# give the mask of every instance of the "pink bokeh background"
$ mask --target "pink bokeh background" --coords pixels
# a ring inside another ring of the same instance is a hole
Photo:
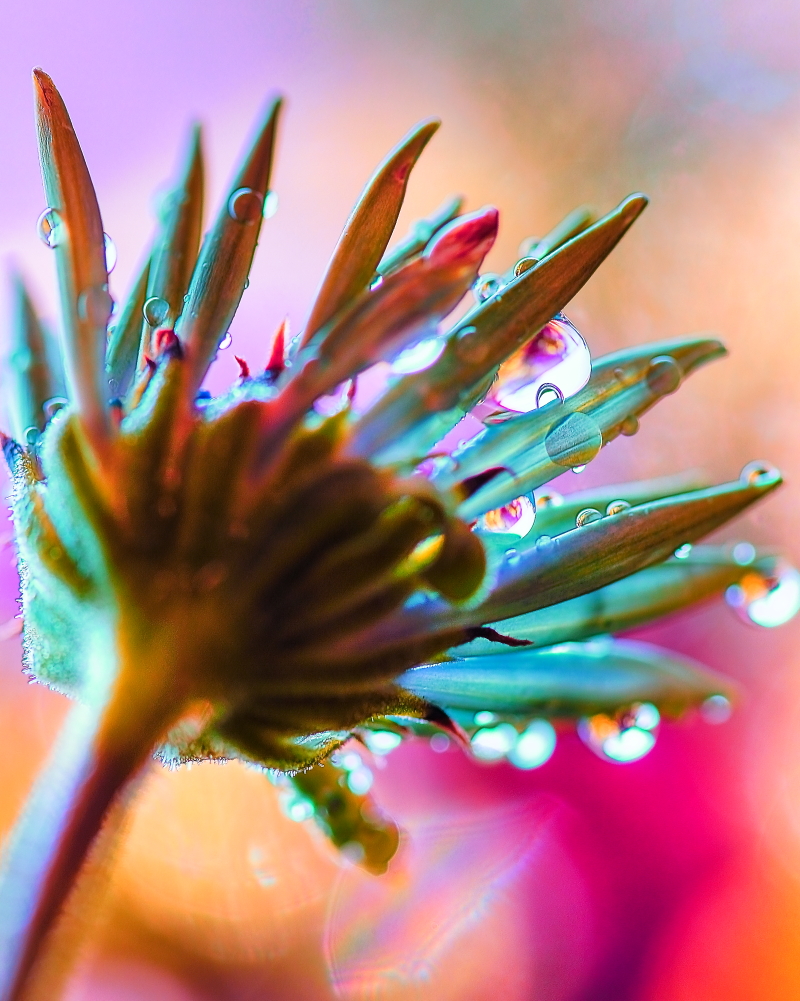
[[[199,115],[206,124],[212,205],[265,97],[277,89],[289,96],[274,180],[280,209],[265,227],[249,289],[232,328],[235,350],[257,365],[285,314],[298,330],[349,207],[374,166],[415,121],[436,114],[446,122],[415,170],[400,230],[456,190],[501,209],[501,235],[488,266],[503,271],[523,238],[541,232],[579,202],[606,209],[632,190],[646,190],[654,203],[568,311],[596,354],[639,341],[713,329],[732,349],[729,359],[699,374],[647,418],[636,438],[619,440],[580,477],[566,474],[563,490],[689,469],[727,480],[750,458],[769,458],[786,472],[782,492],[722,536],[781,548],[800,562],[800,392],[800,241],[800,8],[786,0],[693,4],[686,0],[527,0],[373,3],[364,0],[218,3],[6,0],[0,18],[0,253],[25,269],[46,312],[54,313],[53,263],[33,228],[43,204],[32,121],[29,69],[39,64],[52,74],[70,107],[119,257],[111,291],[122,295],[153,227],[153,193],[169,178],[189,122]],[[283,817],[264,778],[237,765],[153,773],[141,790],[105,906],[93,919],[92,945],[70,989],[69,1001],[260,999],[483,999],[489,993],[514,1001],[747,1001],[800,994],[800,623],[770,632],[748,627],[714,604],[639,633],[739,679],[743,700],[731,723],[715,728],[693,719],[663,725],[655,751],[627,767],[603,763],[568,734],[544,768],[528,773],[470,763],[453,750],[439,756],[420,743],[394,752],[376,778],[377,798],[412,834],[397,872],[379,884],[339,865],[318,837]],[[0,642],[0,829],[9,827],[65,709],[61,699],[23,682],[17,641]],[[9,548],[0,556],[0,614],[15,614],[16,577]],[[217,387],[237,373],[230,350],[211,375]]]

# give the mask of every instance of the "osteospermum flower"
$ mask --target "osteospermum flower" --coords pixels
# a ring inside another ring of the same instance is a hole
[[[792,572],[752,550],[690,547],[779,484],[778,471],[756,463],[730,484],[692,489],[685,479],[628,485],[564,500],[540,490],[563,471],[583,466],[619,434],[634,434],[642,414],[698,367],[725,352],[713,338],[686,338],[625,350],[591,363],[582,336],[561,312],[646,206],[635,194],[599,220],[580,209],[528,248],[504,276],[478,274],[498,228],[494,208],[464,214],[454,199],[387,253],[411,169],[438,123],[421,124],[380,165],[345,226],[302,335],[287,345],[281,329],[257,372],[241,361],[241,377],[218,399],[200,388],[243,294],[265,214],[279,105],[272,104],[202,245],[203,167],[199,134],[194,135],[179,184],[166,204],[150,257],[112,329],[106,240],[92,184],[66,110],[50,78],[35,72],[40,151],[48,206],[39,228],[57,260],[62,308],[60,348],[51,344],[20,283],[9,380],[11,436],[2,440],[10,469],[21,581],[25,668],[33,678],[79,701],[7,849],[0,892],[0,998],[19,1000],[45,964],[61,910],[112,807],[154,753],[168,763],[237,757],[285,778],[298,818],[314,812],[335,843],[376,873],[384,869],[397,846],[399,833],[367,801],[369,778],[358,755],[336,753],[354,735],[379,754],[410,733],[444,730],[482,756],[532,767],[552,752],[552,716],[577,720],[588,744],[611,759],[627,760],[647,750],[660,715],[699,705],[724,713],[730,691],[724,679],[650,646],[597,638],[729,588],[733,603],[779,620],[795,610]],[[353,407],[355,379],[385,360],[395,365],[386,385],[366,410]],[[441,324],[473,286],[476,306],[446,330]]]

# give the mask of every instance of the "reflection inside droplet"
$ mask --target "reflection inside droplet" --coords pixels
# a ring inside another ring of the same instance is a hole
[[[231,346],[232,342],[232,336],[229,330],[222,338],[218,346],[218,350],[225,350]]]
[[[635,706],[614,716],[599,714],[579,720],[578,733],[583,742],[601,758],[618,763],[626,763],[639,760],[652,750],[656,741],[655,729],[660,719],[657,708],[648,702]]]
[[[499,508],[489,511],[478,520],[478,528],[485,531],[512,534],[516,537],[521,538],[527,535],[535,523],[536,509],[530,497],[526,495],[522,495]]]
[[[551,723],[543,718],[532,721],[524,731],[519,735],[515,744],[508,755],[509,761],[518,768],[527,770],[537,768],[547,762],[554,752],[556,745],[556,733]]]
[[[116,245],[110,236],[106,233],[103,234],[106,266],[106,271],[110,274],[114,269],[116,265],[118,257]]]
[[[486,273],[478,277],[472,287],[472,291],[476,300],[480,303],[485,301],[495,294],[502,286],[502,279],[499,275],[491,273]]]
[[[733,585],[727,589],[725,597],[727,602],[743,620],[767,628],[773,628],[784,624],[793,618],[800,609],[800,575],[794,567],[785,562],[779,563],[773,576],[767,577],[755,572],[745,574],[738,584]]]
[[[58,245],[59,237],[60,218],[58,213],[54,208],[48,207],[38,216],[36,227],[39,237],[45,245],[52,249]]]
[[[686,559],[690,554],[692,550],[692,545],[689,543],[685,543],[677,548],[674,552],[675,558],[682,559]]]
[[[265,219],[271,218],[277,212],[279,204],[279,197],[276,191],[268,191],[264,200],[263,211],[263,215]]]
[[[732,707],[728,698],[720,694],[716,694],[711,696],[704,701],[700,708],[701,715],[705,722],[715,725],[723,724],[729,720],[732,714]]]
[[[554,389],[564,398],[574,395],[585,385],[591,374],[591,359],[588,347],[582,336],[564,314],[559,313],[500,367],[497,380],[488,398],[502,409],[517,412],[529,412],[544,404],[539,402],[539,391],[546,384]]]

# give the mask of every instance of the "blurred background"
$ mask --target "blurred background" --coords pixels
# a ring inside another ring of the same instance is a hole
[[[274,180],[280,207],[265,227],[249,290],[231,329],[236,353],[263,364],[274,329],[286,314],[298,330],[350,206],[375,165],[416,120],[436,114],[445,120],[412,178],[400,231],[455,191],[501,209],[501,235],[487,266],[501,272],[514,260],[521,239],[547,231],[571,207],[588,202],[605,211],[634,189],[651,195],[650,208],[567,311],[597,354],[637,342],[708,330],[723,336],[731,356],[699,374],[645,418],[638,436],[617,441],[580,476],[565,474],[562,491],[693,468],[714,479],[732,479],[750,459],[769,459],[785,471],[786,487],[721,537],[781,548],[800,561],[800,340],[800,6],[787,0],[495,0],[382,0],[238,0],[200,5],[180,0],[5,0],[0,21],[0,255],[24,268],[46,313],[54,314],[54,263],[34,231],[43,203],[32,118],[30,69],[41,64],[54,78],[70,108],[119,257],[111,291],[122,296],[153,228],[153,196],[169,179],[191,120],[206,123],[212,201],[219,194],[265,95],[277,90],[288,96]],[[562,735],[552,760],[532,773],[469,762],[453,749],[437,754],[422,742],[396,750],[377,773],[375,795],[412,836],[402,865],[381,882],[340,864],[314,831],[285,817],[264,777],[237,765],[153,771],[139,790],[105,905],[90,921],[92,944],[70,988],[69,1001],[198,1001],[266,999],[484,999],[489,992],[508,1001],[763,1001],[800,995],[800,622],[772,631],[745,626],[720,602],[638,634],[695,657],[741,682],[743,701],[728,724],[712,727],[696,718],[662,725],[655,750],[635,764],[601,762],[571,734]],[[8,829],[65,713],[62,698],[24,682],[18,640],[0,640],[0,830]],[[16,614],[16,574],[6,536],[0,564],[0,622]],[[232,350],[220,356],[211,383],[220,387],[237,373]]]

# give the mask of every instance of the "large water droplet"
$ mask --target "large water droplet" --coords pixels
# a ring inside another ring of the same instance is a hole
[[[613,516],[618,514],[630,508],[631,504],[624,500],[615,500],[608,504],[606,510],[606,515]]]
[[[583,742],[601,758],[618,763],[628,763],[641,759],[655,746],[656,738],[654,730],[658,723],[658,712],[655,706],[643,704],[616,716],[601,714],[579,720],[578,732]]]
[[[535,266],[538,262],[537,258],[529,256],[526,256],[517,261],[514,267],[514,277],[517,278]]]
[[[550,430],[545,438],[545,448],[550,458],[555,464],[568,468],[583,466],[593,459],[601,449],[603,440],[601,429],[595,420],[582,412],[577,411],[569,415]]]
[[[516,729],[510,723],[501,723],[494,727],[478,729],[471,739],[471,750],[474,757],[487,762],[499,761],[504,757],[514,748],[518,737]]]
[[[236,221],[251,224],[262,217],[264,206],[264,202],[262,194],[246,186],[233,191],[228,201],[228,214]]]
[[[502,279],[499,275],[491,273],[486,273],[477,278],[472,287],[472,291],[475,298],[478,303],[482,303],[498,292],[502,286]]]
[[[110,318],[113,306],[113,301],[106,285],[98,285],[85,290],[78,296],[77,305],[77,312],[80,319],[89,322],[92,326],[105,328]]]
[[[800,610],[800,575],[794,567],[785,562],[780,562],[776,568],[774,576],[766,577],[754,571],[745,575],[739,583],[728,588],[726,592],[726,601],[737,613],[744,620],[766,628],[772,628],[784,624],[793,618]]]
[[[106,266],[106,271],[110,274],[114,269],[116,265],[118,257],[116,245],[110,236],[106,233],[103,234]]]
[[[279,197],[276,191],[268,191],[264,200],[263,209],[263,217],[266,219],[273,217],[277,212],[279,205]]]
[[[572,396],[585,385],[591,374],[591,359],[588,347],[582,336],[564,314],[558,314],[500,367],[497,380],[488,397],[500,408],[515,412],[529,412],[537,408],[539,388],[546,384],[557,388],[563,399]]]
[[[547,762],[555,750],[557,738],[554,728],[547,720],[539,719],[532,721],[529,725],[518,737],[514,746],[508,754],[509,761],[518,768],[527,770],[537,768]]]
[[[674,392],[679,388],[682,377],[681,368],[671,356],[665,355],[656,357],[652,360],[646,373],[646,379],[648,386],[655,395],[660,396],[668,395]]]
[[[153,327],[157,327],[161,325],[167,317],[169,310],[169,304],[165,299],[155,296],[146,300],[143,307],[143,316],[148,325]]]
[[[40,215],[37,220],[36,227],[39,237],[51,250],[59,244],[61,220],[59,215],[55,208],[47,207]]]
[[[591,508],[587,508],[580,511],[576,517],[576,527],[581,527],[593,523],[602,519],[603,515],[599,510]]]
[[[498,508],[491,510],[482,516],[478,522],[478,528],[490,532],[511,534],[518,538],[526,536],[534,525],[536,514],[536,509],[529,496],[523,495]]]
[[[431,366],[441,355],[445,347],[445,341],[440,337],[436,336],[422,339],[407,347],[396,356],[391,364],[392,371],[397,374],[409,374],[421,371]]]
[[[707,698],[702,704],[700,708],[700,713],[704,721],[713,725],[719,725],[728,721],[732,714],[732,707],[729,699],[723,695],[719,694],[715,694]]]

